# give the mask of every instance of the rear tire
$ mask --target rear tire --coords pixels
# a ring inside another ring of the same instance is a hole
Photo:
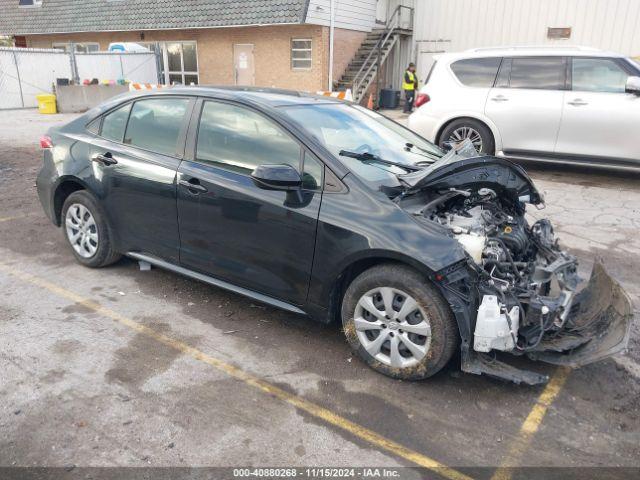
[[[467,138],[471,140],[479,153],[490,155],[495,154],[495,141],[491,130],[483,123],[477,120],[469,118],[462,118],[451,122],[444,128],[439,137],[438,144],[441,148],[445,148],[445,143],[450,142],[455,144]]]
[[[105,214],[95,197],[85,190],[80,190],[69,195],[63,204],[61,220],[63,234],[77,261],[83,265],[92,268],[97,268],[106,266],[116,262],[121,258],[121,254],[114,250],[110,231]]]
[[[434,375],[445,366],[456,350],[459,340],[458,328],[449,306],[433,285],[413,269],[402,265],[384,264],[367,270],[354,279],[344,294],[341,313],[344,333],[354,352],[368,365],[375,370],[392,378],[410,380],[420,380]]]

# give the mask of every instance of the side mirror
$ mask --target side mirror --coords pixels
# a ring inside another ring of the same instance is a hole
[[[301,176],[295,168],[289,165],[283,164],[277,165],[260,165],[251,173],[251,177],[255,185],[262,189],[271,190],[279,190],[286,191],[299,189],[302,184]]]
[[[635,95],[640,96],[640,77],[635,76],[631,76],[627,78],[625,89],[625,93],[630,93]]]

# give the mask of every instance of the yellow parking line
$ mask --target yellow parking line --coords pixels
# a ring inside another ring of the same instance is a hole
[[[536,403],[521,426],[518,437],[512,445],[500,466],[490,480],[510,480],[512,475],[512,469],[518,465],[527,448],[528,448],[533,437],[537,432],[546,414],[548,409],[562,389],[569,375],[571,369],[564,367],[559,367],[554,374],[538,398]]]
[[[452,480],[470,480],[470,477],[431,458],[408,448],[373,431],[341,416],[328,409],[313,403],[297,395],[288,392],[258,377],[224,361],[211,356],[181,341],[168,336],[122,315],[80,295],[56,285],[48,281],[1,263],[0,270],[33,285],[43,288],[59,296],[81,305],[99,314],[109,318],[131,329],[207,364],[226,374],[279,399],[289,404],[378,448]]]
[[[0,223],[3,222],[14,220],[15,220],[21,217],[13,216],[15,217],[0,217]]]

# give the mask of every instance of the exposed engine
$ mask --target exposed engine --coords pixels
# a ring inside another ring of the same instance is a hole
[[[504,351],[555,364],[579,366],[608,357],[627,347],[633,315],[631,301],[619,284],[607,273],[601,260],[596,259],[589,282],[578,291],[577,259],[559,248],[550,222],[544,218],[530,226],[525,217],[527,203],[538,208],[544,205],[543,198],[523,168],[504,159],[478,155],[471,144],[454,149],[432,166],[399,176],[404,189],[394,200],[417,220],[455,239],[467,254],[465,258],[434,274],[434,280],[451,306],[461,333],[462,371],[490,375],[520,383],[537,384],[546,382],[548,377],[538,373],[519,369],[498,360],[492,352]]]
[[[578,281],[576,258],[560,250],[554,237],[552,226],[548,220],[541,220],[529,227],[524,215],[524,204],[520,202],[509,202],[488,187],[477,189],[452,189],[440,193],[419,212],[424,218],[448,228],[472,259],[480,278],[478,285],[479,303],[474,335],[474,350],[481,352],[495,350],[527,352],[538,347],[545,333],[563,328]]]

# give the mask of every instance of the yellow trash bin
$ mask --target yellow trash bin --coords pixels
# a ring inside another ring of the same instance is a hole
[[[56,100],[56,96],[52,94],[40,94],[35,96],[38,103],[38,107],[39,113],[44,114],[57,114]]]

